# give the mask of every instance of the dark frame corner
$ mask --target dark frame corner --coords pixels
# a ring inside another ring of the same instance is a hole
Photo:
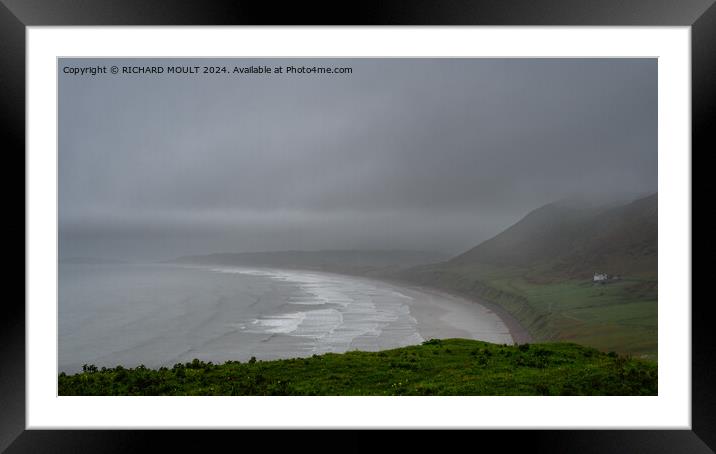
[[[716,7],[713,0],[686,0],[667,2],[659,0],[555,0],[456,1],[418,0],[411,2],[391,0],[361,2],[351,9],[346,3],[339,9],[322,0],[275,5],[272,1],[236,0],[143,2],[139,0],[100,0],[89,2],[78,0],[0,0],[0,123],[4,129],[5,155],[20,160],[24,170],[25,132],[25,30],[26,26],[95,25],[488,25],[527,25],[692,26],[692,149],[703,155],[715,149],[710,128],[716,108]],[[716,350],[707,315],[709,300],[701,300],[692,305],[692,430],[658,431],[529,431],[525,437],[506,437],[498,431],[484,431],[479,437],[492,438],[506,447],[529,440],[530,450],[566,452],[715,452],[716,443]],[[152,431],[47,431],[25,430],[25,306],[18,299],[6,304],[0,322],[0,351],[5,365],[0,371],[0,451],[16,452],[79,451],[121,452],[166,442],[165,433]],[[26,230],[24,200],[22,222],[8,216],[9,231],[19,237]],[[171,433],[170,438],[188,443],[197,433]],[[287,443],[297,444],[304,435],[292,434]],[[16,189],[7,187],[6,193],[14,193]]]

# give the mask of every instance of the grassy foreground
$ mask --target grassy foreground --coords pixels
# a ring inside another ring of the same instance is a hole
[[[569,343],[526,344],[510,346],[463,339],[427,340],[421,345],[376,352],[349,352],[342,354],[327,354],[305,358],[270,361],[228,362],[218,365],[198,361],[155,370],[142,367],[127,369],[120,367],[109,369],[86,366],[81,374],[59,376],[59,395],[657,395],[657,363],[597,351],[591,348]]]

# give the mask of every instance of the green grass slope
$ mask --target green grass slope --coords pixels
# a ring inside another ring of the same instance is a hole
[[[594,349],[566,343],[508,346],[463,339],[429,340],[421,345],[378,352],[349,352],[342,354],[325,354],[308,358],[271,361],[229,362],[219,365],[198,361],[155,370],[142,367],[131,369],[118,368],[98,370],[88,365],[83,373],[72,375],[59,374],[59,395],[657,395],[657,367],[655,363],[617,355],[601,353]]]
[[[533,211],[522,220],[495,237],[451,260],[438,264],[415,267],[395,274],[393,278],[438,288],[467,297],[499,304],[514,316],[537,341],[570,341],[595,347],[602,350],[633,354],[653,359],[657,358],[657,194],[624,205],[607,207],[576,206],[568,204],[552,204]],[[596,271],[622,277],[603,285],[592,283],[592,276]]]

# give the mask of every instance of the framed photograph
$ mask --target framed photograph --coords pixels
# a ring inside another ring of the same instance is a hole
[[[691,224],[692,149],[706,149],[707,116],[713,110],[712,79],[716,9],[710,0],[672,7],[652,2],[577,2],[560,8],[520,1],[461,5],[383,3],[348,16],[305,8],[276,10],[250,2],[163,5],[6,2],[1,8],[4,118],[16,151],[25,153],[25,302],[9,308],[4,324],[6,366],[1,374],[3,419],[0,448],[13,452],[135,446],[155,437],[154,432],[96,431],[102,429],[530,429],[531,446],[546,450],[555,443],[580,451],[710,452],[714,444],[713,349],[703,305],[692,304]]]

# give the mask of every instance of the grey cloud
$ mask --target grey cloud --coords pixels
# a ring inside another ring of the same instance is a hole
[[[657,67],[655,59],[334,59],[300,61],[305,65],[353,66],[351,76],[114,76],[78,77],[60,73],[59,192],[61,254],[65,254],[160,257],[205,252],[292,249],[400,247],[460,252],[491,236],[536,206],[573,195],[641,194],[657,190]],[[59,65],[138,64],[140,60],[62,59]],[[142,60],[140,64],[237,64],[237,60]],[[286,64],[289,60],[242,60],[238,63]]]

